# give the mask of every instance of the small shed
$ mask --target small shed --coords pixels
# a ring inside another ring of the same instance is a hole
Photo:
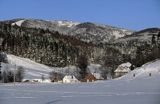
[[[79,82],[77,78],[75,76],[71,75],[66,75],[65,77],[64,75],[63,82],[64,83],[75,83]]]
[[[95,79],[94,75],[90,74],[87,74],[84,79],[85,82],[92,82],[96,81],[96,77]]]

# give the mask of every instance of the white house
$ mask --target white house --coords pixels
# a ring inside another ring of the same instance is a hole
[[[75,83],[79,82],[77,78],[75,76],[71,75],[66,75],[65,77],[64,75],[63,82],[64,83]]]
[[[103,80],[104,79],[100,73],[95,72],[91,74],[95,76],[94,77],[98,80]]]
[[[124,63],[118,66],[118,68],[114,71],[115,73],[115,77],[119,77],[131,71],[130,67],[131,69],[131,63],[127,62],[128,63]]]

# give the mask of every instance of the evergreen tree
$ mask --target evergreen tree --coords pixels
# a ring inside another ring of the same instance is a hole
[[[160,30],[158,33],[157,40],[159,40],[160,36]]]
[[[156,44],[155,35],[153,33],[152,38],[152,44]]]
[[[81,79],[84,79],[87,74],[88,74],[87,69],[88,64],[88,60],[86,56],[83,55],[79,57],[77,61],[78,67],[80,68],[80,72],[79,72],[81,76]]]

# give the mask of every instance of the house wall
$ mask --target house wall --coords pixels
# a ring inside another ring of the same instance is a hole
[[[115,74],[114,78],[120,77],[126,74],[128,72],[115,72]]]

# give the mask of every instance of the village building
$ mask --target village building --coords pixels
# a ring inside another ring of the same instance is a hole
[[[63,82],[64,83],[76,83],[80,81],[74,76],[72,75],[66,75],[65,77],[64,75]]]
[[[86,82],[92,82],[96,81],[96,80],[95,76],[91,74],[87,74],[84,79],[83,81]]]
[[[124,63],[118,66],[118,68],[114,71],[115,75],[115,78],[120,77],[131,71],[131,66],[132,64],[128,62],[126,63]]]
[[[96,72],[92,73],[92,75],[98,80],[104,80],[104,79],[100,73]]]

